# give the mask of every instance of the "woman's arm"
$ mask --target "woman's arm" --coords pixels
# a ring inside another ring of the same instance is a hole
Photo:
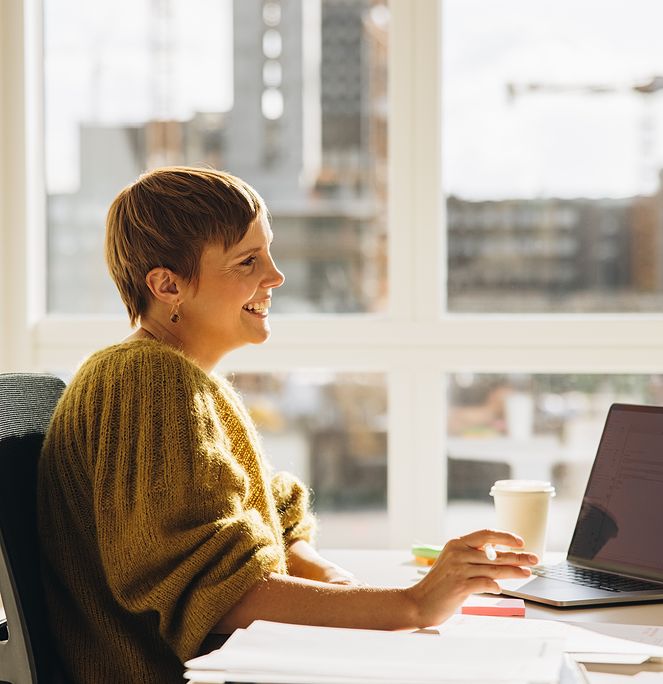
[[[250,589],[234,607],[217,624],[215,631],[222,633],[229,633],[240,627],[246,627],[257,619],[297,624],[382,629],[396,629],[415,628],[417,624],[417,606],[402,589],[360,587],[326,583],[292,576],[273,573]]]
[[[526,553],[499,552],[496,561],[489,562],[482,548],[487,543],[511,546],[522,546],[522,539],[506,532],[483,530],[449,541],[427,575],[415,585],[405,588],[386,588],[340,585],[272,573],[263,581],[255,585],[221,618],[214,631],[227,634],[258,619],[301,624],[371,629],[414,629],[439,624],[449,617],[469,594],[482,592],[499,593],[498,579],[529,577],[530,569],[522,566],[535,565],[538,561],[537,557]]]

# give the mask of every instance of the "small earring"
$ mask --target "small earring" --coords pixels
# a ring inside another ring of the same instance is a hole
[[[179,303],[176,303],[171,311],[170,318],[171,323],[175,324],[179,322],[181,318],[179,311]]]

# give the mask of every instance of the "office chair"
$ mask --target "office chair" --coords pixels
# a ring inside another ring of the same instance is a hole
[[[63,681],[48,626],[46,608],[40,573],[36,513],[37,464],[44,436],[54,408],[64,388],[64,383],[56,377],[36,374],[0,374],[0,592],[6,613],[6,621],[0,625],[0,684],[43,684]]]

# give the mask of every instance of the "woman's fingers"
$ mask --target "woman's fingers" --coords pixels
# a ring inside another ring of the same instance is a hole
[[[471,576],[478,577],[488,577],[492,579],[503,579],[529,577],[531,575],[531,571],[528,567],[524,567],[512,565],[496,565],[492,564],[484,565],[473,565],[470,570]]]
[[[537,554],[513,552],[497,552],[497,559],[493,562],[510,565],[537,565],[539,561]]]
[[[506,551],[496,551],[494,558],[490,559],[483,549],[468,544],[465,537],[449,541],[444,550],[445,555],[453,554],[460,562],[471,564],[489,564],[493,563],[507,565],[536,565],[539,561],[537,556],[528,552]]]
[[[539,560],[537,555],[526,552],[505,552],[497,551],[494,559],[489,559],[485,552],[480,549],[468,549],[466,557],[467,562],[482,564],[493,564],[523,566],[536,565]]]
[[[474,594],[487,593],[500,594],[501,592],[501,588],[497,582],[487,577],[475,577],[467,581],[467,594]]]
[[[469,546],[479,548],[489,543],[513,547],[520,547],[524,545],[523,539],[518,535],[505,531],[489,529],[485,529],[470,533],[459,538],[461,540]]]

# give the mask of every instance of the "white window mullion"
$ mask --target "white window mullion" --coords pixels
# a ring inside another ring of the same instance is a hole
[[[394,323],[400,318],[411,321],[410,334],[418,327],[426,328],[442,311],[443,301],[441,239],[440,106],[439,0],[391,0],[390,5],[390,175],[390,282],[391,311]],[[446,462],[444,458],[444,400],[441,375],[435,367],[423,365],[412,344],[408,363],[389,375],[389,444],[388,491],[391,546],[400,547],[412,543],[414,536],[431,541],[441,539],[446,486]]]
[[[26,59],[25,4],[20,0],[0,3],[0,84],[2,104],[0,123],[0,178],[2,185],[0,212],[0,315],[2,321],[0,371],[30,370],[33,364],[31,339],[28,320],[28,265],[29,250],[27,224],[27,184],[28,174],[26,146],[27,129],[26,118],[26,88],[25,69]]]
[[[441,0],[410,2],[414,14],[413,39],[415,47],[413,69],[411,76],[414,86],[414,103],[410,134],[412,138],[414,191],[412,199],[414,239],[414,275],[415,319],[422,328],[446,309],[446,233],[443,223],[443,201],[441,167],[441,18]],[[413,374],[416,440],[414,453],[415,481],[414,499],[410,502],[415,511],[414,529],[421,539],[439,543],[443,540],[447,490],[446,429],[446,382],[435,359],[420,358]]]
[[[412,235],[414,220],[412,209],[416,180],[411,137],[415,104],[414,83],[411,76],[414,65],[414,18],[413,3],[407,0],[393,0],[389,3],[390,11],[388,70],[388,267],[389,318],[393,320],[407,321],[412,319],[414,308],[412,293],[415,277],[414,253]]]
[[[24,77],[25,99],[25,153],[27,177],[25,193],[26,261],[27,284],[26,289],[27,321],[31,332],[37,322],[45,317],[47,312],[47,244],[45,148],[44,93],[44,41],[43,0],[25,0],[25,62]],[[35,348],[34,339],[31,339],[31,349]]]
[[[9,290],[8,273],[9,253],[8,231],[7,227],[9,220],[6,193],[4,189],[8,184],[9,166],[7,157],[8,151],[8,133],[9,129],[8,114],[10,95],[8,87],[12,48],[8,38],[11,19],[11,8],[9,3],[0,3],[0,189],[0,321],[8,321],[9,312],[8,295]],[[9,369],[9,352],[10,342],[7,327],[3,324],[0,330],[0,372]]]
[[[411,136],[415,113],[414,83],[411,77],[414,66],[415,44],[413,3],[402,0],[390,0],[388,84],[389,129],[388,134],[388,265],[389,320],[400,322],[404,328],[410,326],[415,314],[414,296],[415,264],[412,205],[415,192],[415,170]],[[414,382],[411,370],[407,367],[390,370],[387,378],[388,392],[387,493],[390,547],[397,548],[411,543],[417,513],[412,504],[416,486],[414,457],[410,458],[415,438]]]
[[[412,156],[410,173],[413,180],[412,195],[409,199],[411,221],[408,227],[414,250],[414,308],[416,320],[423,324],[443,311],[446,306],[443,296],[446,286],[445,234],[442,209],[441,148],[440,143],[441,125],[440,91],[441,87],[440,0],[419,0],[408,3],[413,14],[412,35],[413,49],[413,61],[409,78],[412,83],[413,98],[412,117],[407,130],[403,132],[410,140]]]
[[[424,368],[395,371],[389,374],[388,495],[390,545],[393,549],[407,547],[415,541],[441,544],[444,534],[444,513],[446,502],[446,462],[444,446],[446,420],[445,415],[445,384],[443,374]]]
[[[389,372],[388,379],[388,440],[387,444],[388,462],[387,466],[388,480],[388,489],[387,493],[389,526],[389,540],[391,548],[402,548],[412,543],[418,515],[413,503],[417,495],[418,478],[416,476],[416,424],[414,403],[415,399],[414,376],[407,370]]]
[[[432,372],[467,370],[479,372],[510,372],[514,371],[607,373],[660,372],[663,364],[663,319],[658,316],[552,316],[548,317],[482,316],[450,316],[440,320],[405,324],[401,321],[378,317],[332,317],[302,318],[273,316],[273,339],[258,348],[249,346],[232,353],[224,365],[256,370],[285,364],[335,368],[339,366],[357,368],[364,364],[366,369],[416,368],[417,363],[425,363]],[[75,367],[84,355],[121,339],[131,331],[126,318],[105,316],[47,316],[34,329],[37,352],[35,364],[37,368],[53,368],[55,362]]]
[[[446,506],[447,477],[446,442],[446,384],[444,376],[435,368],[426,368],[425,364],[413,374],[415,391],[414,395],[415,417],[414,429],[416,438],[414,443],[413,464],[415,468],[415,488],[412,502],[415,512],[414,528],[418,537],[433,543],[440,543],[444,535],[444,521]]]

